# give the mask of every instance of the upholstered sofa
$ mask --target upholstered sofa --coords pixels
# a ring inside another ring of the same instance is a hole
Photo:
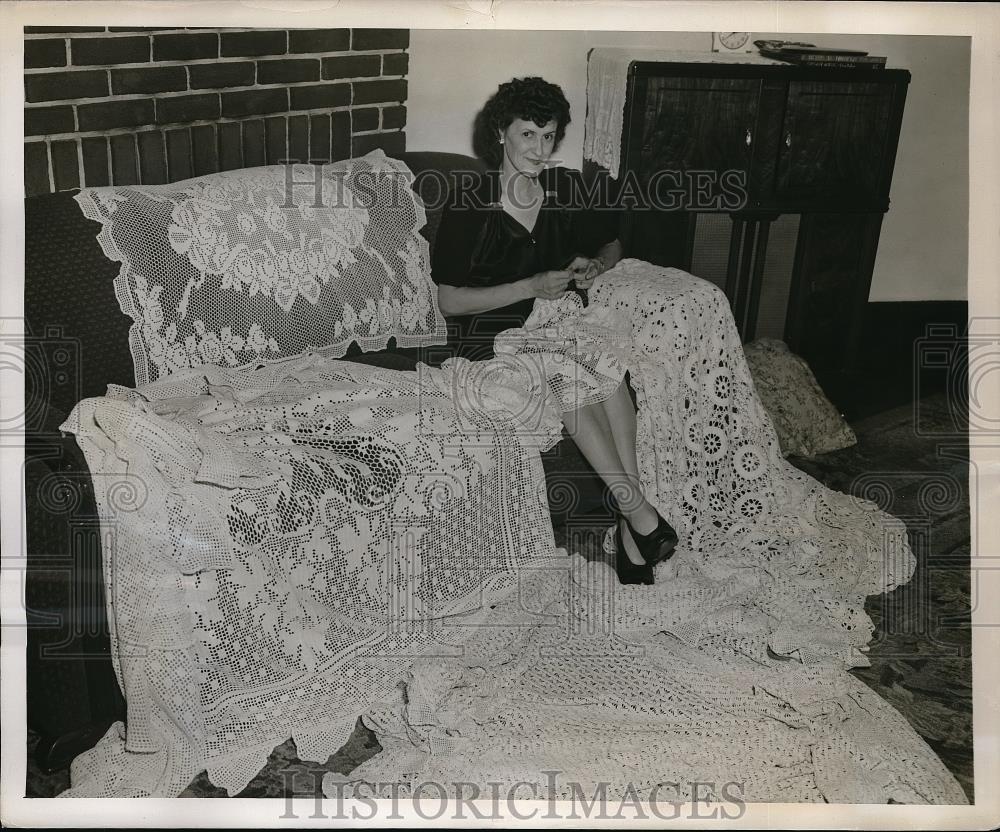
[[[84,458],[72,435],[58,429],[79,399],[103,395],[109,382],[133,387],[136,381],[127,337],[131,321],[120,311],[113,284],[120,266],[103,255],[97,236],[101,226],[83,216],[72,190],[25,199],[25,312],[27,329],[25,411],[28,444],[24,472],[27,527],[27,568],[25,580],[28,632],[27,673],[29,725],[42,736],[35,755],[42,768],[59,768],[98,740],[111,722],[124,717],[124,705],[111,665],[101,566],[101,535],[91,480]],[[575,517],[604,510],[605,490],[571,441],[565,439],[543,457],[550,494],[557,489],[561,497],[552,521],[557,528]],[[405,153],[401,157],[416,175],[417,188],[428,207],[428,222],[421,231],[433,249],[443,200],[439,189],[458,172],[481,169],[481,162],[461,155],[437,153]],[[415,349],[396,349],[391,342],[386,350],[365,354],[354,343],[344,359],[396,369],[414,369],[419,358],[435,363]]]

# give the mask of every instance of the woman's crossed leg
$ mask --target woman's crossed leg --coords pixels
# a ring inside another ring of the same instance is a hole
[[[601,403],[588,405],[562,413],[565,427],[583,455],[610,490],[621,513],[639,534],[648,534],[658,527],[658,513],[643,495],[638,469],[636,449],[636,413],[624,378],[613,395]],[[645,564],[626,524],[622,531],[626,554],[635,565]]]

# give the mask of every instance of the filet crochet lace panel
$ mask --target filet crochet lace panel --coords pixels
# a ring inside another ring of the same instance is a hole
[[[405,164],[376,150],[364,157],[327,165],[278,165],[224,172],[161,186],[118,186],[84,189],[76,197],[85,215],[103,225],[98,238],[106,256],[123,264],[114,286],[123,312],[134,320],[129,339],[139,385],[181,369],[202,365],[234,366],[295,355],[311,348],[331,357],[341,357],[355,339],[364,350],[382,349],[393,336],[399,346],[446,343],[445,331],[429,272],[429,246],[418,232],[427,219],[422,205],[409,186],[413,176]]]
[[[873,629],[863,599],[908,581],[915,567],[903,524],[869,504],[829,490],[785,462],[750,377],[726,298],[714,285],[685,273],[628,259],[599,278],[584,309],[575,295],[537,304],[523,329],[501,334],[496,360],[474,364],[459,359],[413,372],[388,371],[308,354],[260,367],[183,369],[155,382],[81,402],[68,421],[88,459],[108,545],[104,557],[113,660],[128,703],[128,718],[73,763],[71,796],[177,795],[200,770],[234,795],[250,781],[276,745],[293,735],[302,760],[326,760],[347,738],[361,713],[384,751],[345,777],[330,776],[324,787],[330,795],[361,782],[462,784],[537,783],[542,796],[605,785],[608,795],[679,797],[664,784],[736,783],[746,801],[965,803],[964,792],[928,746],[893,708],[846,672],[862,664]],[[638,394],[639,456],[645,493],[676,526],[681,540],[675,558],[658,566],[654,587],[620,586],[610,566],[555,548],[538,448],[549,444],[576,377],[584,401],[611,393],[627,366]]]

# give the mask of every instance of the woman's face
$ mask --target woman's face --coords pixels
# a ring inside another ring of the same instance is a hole
[[[533,122],[516,118],[503,133],[504,171],[509,174],[519,171],[529,176],[537,177],[551,156],[555,143],[555,137],[558,125],[555,119],[541,127]]]

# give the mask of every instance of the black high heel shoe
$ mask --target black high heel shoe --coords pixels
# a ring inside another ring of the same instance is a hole
[[[675,530],[657,511],[658,523],[656,529],[645,535],[639,533],[632,527],[627,518],[624,519],[637,548],[647,564],[651,567],[673,556],[678,541],[678,537]]]
[[[616,553],[615,568],[619,582],[624,585],[633,584],[652,585],[654,581],[652,567],[648,564],[637,565],[633,563],[626,552],[621,529],[621,522],[617,521],[615,529],[615,537]]]

